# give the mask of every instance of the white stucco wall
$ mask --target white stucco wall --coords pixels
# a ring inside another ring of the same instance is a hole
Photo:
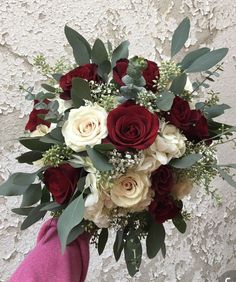
[[[31,109],[30,105],[18,91],[19,84],[26,83],[32,86],[35,81],[39,83],[42,78],[32,66],[33,57],[39,53],[44,53],[51,63],[62,56],[69,57],[70,51],[63,33],[63,28],[66,23],[80,31],[91,43],[96,37],[116,43],[124,39],[129,39],[131,43],[130,50],[132,54],[142,55],[150,59],[168,56],[168,41],[177,25],[185,16],[190,16],[192,25],[191,36],[186,47],[190,47],[197,42],[197,46],[221,47],[225,46],[229,47],[230,51],[225,61],[225,72],[213,87],[222,92],[221,97],[224,102],[235,107],[225,115],[225,121],[235,123],[236,96],[236,0],[178,0],[172,1],[142,0],[0,0],[0,159],[0,181],[6,179],[10,172],[25,169],[14,160],[22,149],[15,140],[23,130],[27,115]],[[235,213],[236,209],[235,196],[235,190],[217,179],[215,183],[223,197],[223,204],[220,208],[216,206],[200,187],[196,187],[190,197],[184,202],[193,218],[186,234],[180,235],[172,226],[167,224],[167,256],[164,261],[160,255],[151,261],[144,256],[140,272],[132,280],[127,274],[124,259],[116,264],[112,254],[111,242],[100,258],[95,250],[91,248],[91,259],[87,281],[91,282],[110,281],[120,282],[133,281],[160,281],[169,282],[180,281],[184,282],[215,281],[219,275],[230,269],[236,269],[236,246]],[[19,203],[19,198],[6,198],[0,197],[0,280],[5,282],[34,244],[37,232],[41,223],[34,226],[23,232],[19,231],[22,218],[11,213],[10,209],[16,207]],[[236,156],[230,151],[228,146],[222,146],[219,158],[221,162],[235,162]]]

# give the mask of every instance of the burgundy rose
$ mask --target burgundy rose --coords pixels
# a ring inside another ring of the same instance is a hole
[[[159,121],[157,115],[150,112],[145,108],[141,106],[137,105],[131,101],[127,101],[113,110],[109,112],[107,120],[108,134],[108,139],[117,149],[122,150],[134,149],[143,150],[149,147],[155,140],[158,133],[159,125]]]
[[[57,167],[52,167],[47,169],[44,173],[44,182],[49,191],[51,192],[55,200],[60,204],[62,204],[68,202],[73,194],[76,188],[79,177],[79,174],[80,170],[73,167],[66,163],[62,164]]]
[[[166,221],[166,220],[175,218],[176,216],[180,214],[181,210],[181,207],[177,206],[173,199],[170,197],[166,197],[165,199],[159,200],[156,196],[153,201],[151,203],[149,207],[149,211],[152,215],[155,221],[160,224]]]
[[[189,140],[196,141],[200,141],[209,137],[207,120],[206,119],[200,110],[191,110],[188,102],[184,100],[178,96],[176,96],[173,102],[172,109],[171,107],[170,113],[166,114],[165,116],[167,120],[178,128],[183,131],[183,132]]]
[[[25,130],[29,130],[31,132],[35,130],[38,125],[42,124],[48,126],[46,127],[50,127],[50,122],[44,120],[37,115],[44,114],[45,116],[48,112],[48,110],[44,109],[38,109],[38,110],[34,108],[31,112],[29,116],[29,118],[27,123],[25,127]],[[36,100],[34,101],[34,105],[35,105],[40,102],[37,100]],[[49,102],[49,100],[44,100],[44,103],[48,104]]]
[[[60,98],[66,100],[72,99],[71,98],[71,93],[70,93],[72,85],[72,79],[78,77],[79,77],[88,81],[93,81],[97,82],[99,81],[99,77],[97,73],[97,65],[95,64],[87,64],[80,66],[72,70],[61,77],[59,83],[60,83],[60,87],[64,90],[63,91],[60,95]]]
[[[153,80],[155,80],[159,79],[160,75],[159,69],[156,63],[148,60],[146,60],[147,62],[147,66],[145,70],[143,70],[143,76],[146,82],[146,86],[145,88],[154,92],[156,91],[156,87],[154,85]],[[123,86],[125,85],[122,80],[123,77],[127,74],[127,70],[129,61],[128,59],[121,59],[116,62],[116,66],[113,69],[113,78],[116,83],[121,86]]]
[[[151,181],[152,185],[151,187],[155,192],[155,194],[158,199],[165,198],[169,196],[174,183],[174,179],[172,171],[169,165],[162,165],[156,170],[152,173],[151,177]]]

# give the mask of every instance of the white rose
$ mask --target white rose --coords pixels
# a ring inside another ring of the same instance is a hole
[[[37,125],[36,129],[30,133],[30,137],[40,137],[46,135],[48,133],[49,133],[50,130],[46,125],[40,124],[38,125]]]
[[[87,197],[85,201],[85,207],[91,206],[98,202],[99,195],[98,191],[97,186],[96,174],[92,173],[88,173],[86,177],[85,185],[84,187],[86,188],[90,188],[90,192],[91,192]]]
[[[62,128],[62,133],[65,139],[66,145],[76,152],[79,152],[85,150],[86,145],[92,146],[101,143],[101,140],[107,136],[107,114],[104,108],[97,105],[93,106],[83,106],[78,109],[72,109],[69,114],[68,119],[65,123]]]
[[[193,87],[191,82],[189,78],[190,77],[187,77],[186,84],[184,89],[189,92],[191,93],[193,91]]]
[[[143,171],[145,173],[151,173],[151,172],[156,170],[161,164],[152,154],[149,154],[147,150],[144,151],[144,155],[143,157],[138,165],[134,167],[134,170],[139,171]]]
[[[191,180],[186,178],[176,183],[173,187],[171,192],[173,196],[177,199],[182,199],[190,193],[193,187],[192,181]]]
[[[84,217],[85,219],[93,221],[99,228],[105,228],[109,227],[109,215],[107,211],[108,211],[106,207],[106,202],[109,201],[108,196],[104,193],[103,192],[99,194],[98,200],[97,202],[90,206],[85,207]]]
[[[186,148],[185,143],[186,137],[180,133],[179,129],[173,125],[164,123],[161,127],[161,130],[155,141],[149,148],[149,154],[152,154],[160,163],[164,165],[168,163],[171,159],[172,158],[180,158],[185,152]]]
[[[129,208],[136,205],[147,198],[148,191],[151,184],[149,178],[145,173],[132,171],[130,170],[124,175],[114,181],[114,185],[111,190],[110,192],[112,201],[118,206],[121,207]]]

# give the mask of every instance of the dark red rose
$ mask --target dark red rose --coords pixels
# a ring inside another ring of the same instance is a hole
[[[183,132],[189,140],[194,141],[200,141],[209,137],[207,120],[206,119],[200,110],[191,110],[188,102],[184,100],[178,96],[176,96],[173,102],[172,109],[171,107],[170,113],[166,114],[165,116],[167,120],[178,128],[183,131]]]
[[[159,79],[160,75],[159,69],[156,63],[148,60],[146,60],[147,62],[147,66],[145,70],[143,72],[143,76],[146,82],[146,84],[145,88],[154,92],[156,91],[156,87],[154,87],[153,79],[154,80],[155,80]],[[121,59],[116,62],[116,66],[113,69],[113,78],[116,83],[121,86],[123,86],[125,85],[122,80],[123,77],[127,74],[127,70],[129,61],[128,59]]]
[[[119,150],[123,150],[134,149],[143,150],[149,147],[155,140],[158,133],[159,125],[159,120],[157,115],[150,112],[145,108],[141,106],[137,105],[131,101],[127,101],[113,110],[109,112],[107,120],[108,134],[108,138],[111,143]]]
[[[156,170],[152,173],[151,177],[151,181],[152,185],[151,187],[155,192],[156,197],[159,199],[165,198],[165,197],[169,196],[174,183],[174,179],[171,167],[167,165],[162,165]]]
[[[40,109],[38,110],[34,108],[31,112],[29,116],[29,118],[27,123],[25,127],[25,130],[34,131],[38,125],[42,124],[47,126],[49,128],[51,123],[42,119],[43,118],[38,117],[39,114],[45,114],[45,116],[48,112],[48,110],[44,109]],[[36,100],[34,101],[34,105],[35,105],[40,102],[37,100]],[[49,100],[44,100],[44,103],[48,104],[49,102]]]
[[[176,216],[180,214],[182,208],[176,205],[176,204],[171,197],[166,197],[165,199],[159,200],[156,196],[153,201],[151,203],[149,207],[149,211],[152,215],[155,221],[160,224],[166,221],[166,220],[175,218]]]
[[[66,163],[62,164],[57,167],[52,167],[47,169],[44,173],[44,182],[46,186],[53,196],[56,202],[60,204],[62,204],[68,202],[73,194],[76,188],[79,177],[80,170],[73,167]]]
[[[72,99],[71,98],[71,93],[70,93],[72,85],[72,79],[78,77],[85,79],[88,81],[93,81],[97,82],[99,81],[99,77],[97,73],[97,65],[95,64],[87,64],[80,66],[72,70],[61,77],[59,83],[60,83],[60,87],[64,90],[63,91],[60,95],[60,98],[66,100]]]

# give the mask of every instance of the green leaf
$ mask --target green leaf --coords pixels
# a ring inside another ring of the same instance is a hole
[[[49,92],[55,93],[56,91],[56,89],[50,85],[46,84],[41,84],[41,87],[48,91]]]
[[[35,208],[33,207],[26,207],[22,208],[18,208],[12,209],[12,212],[17,214],[20,215],[28,216],[30,212]]]
[[[219,167],[227,167],[236,169],[236,163],[232,163],[234,164],[224,164],[216,165]]]
[[[161,250],[163,258],[167,257],[166,256],[166,247],[164,242],[162,246],[161,245]]]
[[[59,218],[57,225],[58,234],[61,242],[62,252],[65,250],[69,234],[73,228],[77,225],[83,220],[84,212],[84,203],[83,194],[81,194],[81,195],[72,201],[63,212]]]
[[[91,101],[92,101],[91,93],[89,83],[85,80],[81,78],[77,77],[72,80],[72,83],[71,96],[74,106],[79,107],[83,105],[84,105],[84,103],[83,99],[85,99]]]
[[[174,218],[172,220],[173,223],[178,230],[179,232],[183,233],[187,232],[186,231],[187,226],[186,223],[183,218],[181,214],[178,215]]]
[[[236,188],[236,182],[231,175],[230,175],[224,170],[222,169],[217,165],[212,166],[215,167],[218,171],[221,177],[229,184],[233,187]]]
[[[67,26],[65,26],[65,29],[64,29],[66,37],[73,50],[74,57],[77,64],[81,65],[90,63],[91,48],[89,44],[85,38],[77,32],[71,28]]]
[[[202,155],[200,154],[191,154],[189,155],[188,155],[178,159],[172,159],[169,164],[172,166],[176,168],[182,169],[189,168],[192,166],[202,158]]]
[[[100,256],[103,252],[105,248],[108,238],[108,229],[106,228],[102,228],[102,229],[99,236],[98,243],[98,252]]]
[[[162,92],[161,92],[156,101],[156,104],[159,109],[163,111],[169,111],[171,109],[175,96],[172,92],[166,91]]]
[[[66,245],[68,245],[78,238],[78,236],[79,236],[84,233],[84,226],[83,228],[80,224],[76,226],[70,231],[70,232],[67,239]]]
[[[0,195],[7,196],[15,196],[24,194],[25,192],[28,188],[34,181],[37,175],[38,171],[37,172],[31,173],[23,173],[21,172],[12,174],[8,179],[8,180],[1,184],[0,187]]]
[[[39,92],[35,97],[36,100],[40,100],[41,102],[42,103],[38,103],[36,106],[35,104],[35,108],[39,109],[42,108],[46,108],[47,106],[43,101],[46,99],[52,99],[56,97],[57,96],[53,93],[49,93]]]
[[[207,53],[210,52],[210,49],[206,47],[202,47],[204,48],[201,48],[197,50],[195,50],[187,54],[184,58],[180,64],[181,65],[181,69],[184,70],[188,68],[195,60]]]
[[[56,74],[52,74],[52,77],[58,82],[59,82],[61,77],[62,77],[62,74],[60,73],[54,73]]]
[[[125,243],[124,247],[125,259],[128,271],[131,277],[132,276],[133,277],[139,270],[141,264],[142,256],[142,246],[138,236],[133,236],[131,235],[133,234],[129,235]]]
[[[104,44],[100,39],[96,39],[96,40],[93,46],[91,54],[92,62],[98,65],[102,64],[104,61],[108,61],[108,54]]]
[[[113,165],[108,162],[108,158],[98,151],[93,148],[89,146],[86,146],[86,148],[88,155],[90,158],[95,168],[101,171],[108,171],[113,169]]]
[[[39,183],[37,184],[31,184],[25,192],[24,192],[22,201],[21,206],[21,207],[25,207],[33,205],[38,202],[41,198],[42,194],[41,188],[41,184]]]
[[[128,48],[130,43],[128,42],[130,41],[126,41],[122,42],[113,52],[112,57],[112,64],[111,62],[112,68],[116,65],[116,63],[117,61],[121,59],[128,58],[129,52]]]
[[[98,144],[93,147],[95,150],[103,152],[111,151],[115,149],[114,145],[110,143],[105,143],[107,144]]]
[[[17,159],[19,163],[24,163],[33,164],[33,162],[38,160],[42,158],[42,152],[36,151],[30,151],[25,153],[24,153],[18,157],[15,159]]]
[[[50,202],[42,208],[41,207],[41,211],[55,211],[62,210],[63,208],[63,206],[56,202]]]
[[[189,18],[186,17],[179,25],[175,31],[172,38],[171,51],[171,57],[172,57],[178,53],[182,48],[186,42],[189,36],[190,26],[190,22]]]
[[[150,259],[155,257],[163,245],[165,240],[165,230],[163,226],[163,224],[160,224],[153,222],[150,227],[146,240],[147,255]]]
[[[43,152],[48,150],[53,145],[51,144],[44,143],[38,140],[41,138],[37,137],[22,137],[24,138],[20,138],[19,141],[23,146],[29,149],[34,151],[38,151]]]
[[[124,239],[123,241],[124,231],[121,229],[119,229],[116,234],[116,238],[113,246],[113,250],[116,261],[118,261],[122,252],[122,251],[124,247]]]
[[[187,77],[186,73],[182,73],[182,74],[174,79],[171,85],[170,90],[170,91],[176,95],[178,94],[182,94],[184,90],[186,84],[187,78]]]
[[[225,104],[217,104],[219,105],[214,105],[207,107],[204,108],[204,113],[206,114],[207,118],[210,118],[211,119],[219,116],[223,114],[224,114],[225,110],[232,108],[229,105]]]
[[[44,217],[46,213],[46,211],[41,211],[41,209],[44,204],[41,204],[37,206],[32,209],[32,210],[27,217],[23,222],[21,226],[21,230],[25,230],[26,229]]]
[[[217,49],[207,53],[203,55],[194,61],[186,70],[187,73],[200,72],[205,71],[211,68],[217,64],[226,56],[228,52],[228,48],[220,48],[222,49]]]
[[[46,143],[62,145],[64,142],[64,136],[63,136],[61,131],[61,127],[58,127],[54,129],[47,134],[40,138],[40,141]]]

